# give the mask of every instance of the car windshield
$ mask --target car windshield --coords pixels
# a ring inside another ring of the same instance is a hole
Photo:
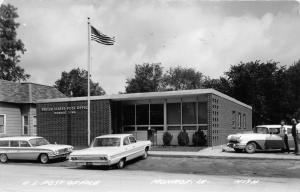
[[[120,138],[96,138],[94,142],[93,147],[103,147],[120,146]]]
[[[49,143],[46,139],[42,138],[36,138],[34,139],[30,139],[29,141],[32,146],[40,146],[49,144]]]
[[[268,128],[264,127],[255,127],[257,128],[253,131],[256,133],[268,134]]]

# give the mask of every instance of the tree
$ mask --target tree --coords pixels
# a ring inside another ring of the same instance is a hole
[[[15,19],[19,17],[16,11],[18,9],[9,4],[5,5],[3,3],[0,7],[0,65],[0,79],[11,81],[17,81],[29,79],[30,75],[25,73],[24,69],[17,65],[20,61],[20,54],[22,54],[26,51],[23,42],[19,39],[17,39],[17,35],[16,30],[19,26],[19,23],[15,23]]]
[[[135,66],[135,77],[130,79],[127,79],[126,84],[128,85],[124,88],[126,89],[126,93],[150,92],[153,92],[161,90],[162,69],[160,63],[153,63],[151,64],[147,63],[143,63],[145,64]]]
[[[259,61],[253,61],[245,63],[241,62],[240,64],[232,66],[229,71],[225,73],[229,82],[231,86],[231,96],[253,107],[253,124],[255,125],[259,124],[272,123],[280,122],[281,118],[286,118],[287,111],[287,107],[284,103],[288,102],[288,95],[285,91],[286,84],[285,81],[285,67],[278,67],[278,62],[268,61],[267,63],[263,63]]]
[[[211,79],[210,77],[206,77],[203,83],[203,87],[206,88],[211,88],[216,90],[220,92],[228,95],[232,95],[232,86],[229,81],[226,77],[221,77],[218,79]]]
[[[78,68],[77,69],[73,69],[69,72],[64,71],[61,75],[61,78],[56,81],[54,87],[56,88],[67,96],[75,97],[86,96],[87,96],[87,85],[88,73],[86,70],[82,70]],[[91,96],[100,95],[104,95],[105,91],[100,87],[98,83],[94,83],[92,80],[90,83]]]
[[[196,89],[203,88],[202,83],[203,85],[203,73],[199,72],[192,68],[187,68],[177,67],[175,68],[170,68],[163,77],[163,85],[164,89],[169,90],[179,90]]]
[[[286,79],[285,77],[285,82],[287,83],[285,88],[285,92],[288,96],[287,100],[290,101],[285,103],[285,106],[287,106],[289,110],[289,118],[295,118],[300,119],[300,60],[299,60],[296,62],[285,71]]]

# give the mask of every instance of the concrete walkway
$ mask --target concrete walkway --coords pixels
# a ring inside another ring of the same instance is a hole
[[[225,146],[215,146],[213,147],[209,147],[204,149],[197,152],[172,151],[149,151],[149,155],[152,156],[163,157],[192,158],[206,158],[227,159],[252,159],[273,160],[300,160],[300,155],[297,156],[292,153],[284,153],[275,151],[271,152],[257,152],[253,154],[248,154],[244,152],[242,153],[238,153],[236,152],[232,149]]]

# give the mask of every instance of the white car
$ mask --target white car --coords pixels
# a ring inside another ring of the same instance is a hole
[[[279,149],[283,150],[285,147],[283,139],[283,135],[281,129],[281,125],[261,125],[255,127],[252,133],[245,133],[229,135],[227,139],[229,141],[228,142],[227,146],[232,148],[237,152],[241,152],[245,150],[248,153],[253,153],[258,150],[275,150]],[[290,149],[294,148],[294,143],[293,138],[291,134],[291,130],[292,126],[290,126],[286,125],[288,132],[288,139],[289,147]]]
[[[0,139],[0,162],[5,163],[9,160],[39,160],[42,164],[48,163],[49,160],[53,159],[62,158],[66,158],[72,151],[73,147],[69,145],[62,145],[50,144],[45,138],[41,137],[5,137]]]
[[[75,151],[70,154],[69,161],[78,165],[92,166],[93,165],[104,165],[108,166],[116,164],[118,168],[124,168],[125,162],[135,158],[140,157],[147,158],[148,152],[151,146],[151,141],[137,141],[132,134],[111,134],[107,135],[100,136],[95,138],[91,145],[91,147],[86,149]]]

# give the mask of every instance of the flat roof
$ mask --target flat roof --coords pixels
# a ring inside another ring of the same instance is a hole
[[[183,90],[175,91],[153,92],[134,93],[124,94],[116,94],[108,95],[96,96],[92,96],[91,95],[90,100],[107,100],[120,101],[137,100],[158,99],[176,98],[180,97],[184,97],[195,96],[205,94],[212,94],[216,95],[233,102],[243,106],[247,108],[252,109],[252,107],[233,98],[220,92],[213,89],[195,89],[193,90]],[[62,102],[79,101],[83,101],[87,100],[87,97],[69,97],[67,98],[62,98],[48,99],[38,100],[37,103],[49,103]]]

